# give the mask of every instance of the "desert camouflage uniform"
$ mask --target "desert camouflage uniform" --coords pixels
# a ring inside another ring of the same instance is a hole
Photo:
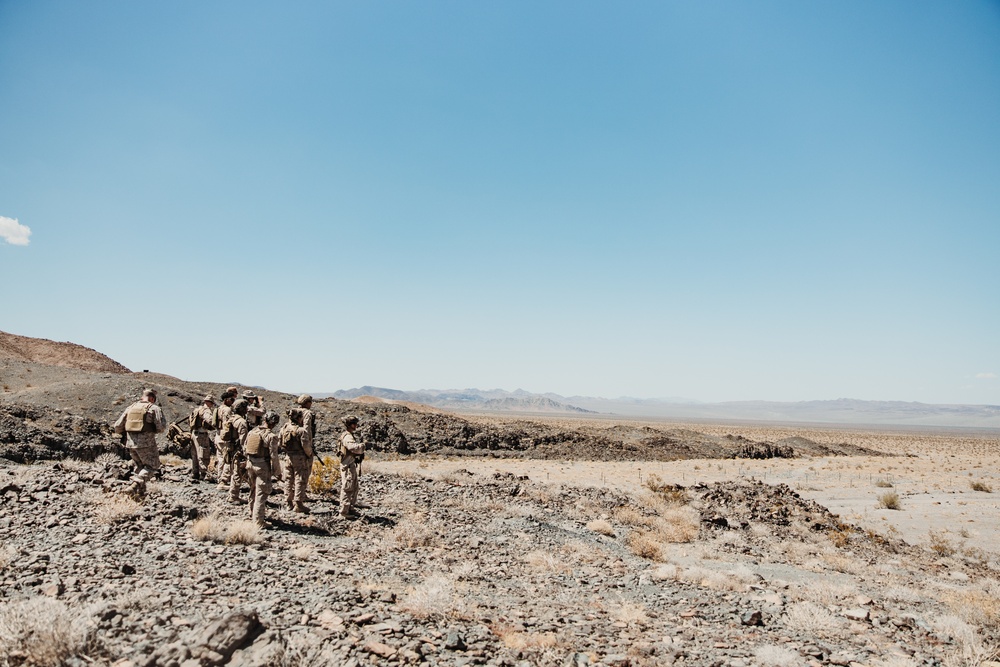
[[[231,478],[231,466],[229,462],[230,455],[231,443],[224,441],[221,436],[221,430],[218,430],[215,437],[216,451],[216,464],[218,480],[218,486],[221,488],[228,488]],[[217,417],[219,425],[224,424],[232,410],[231,405],[226,405],[224,402],[217,407]]]
[[[205,479],[210,463],[212,449],[209,431],[212,425],[212,417],[213,409],[203,404],[195,408],[194,413],[200,414],[200,427],[192,430],[192,450],[190,454],[192,462],[191,476],[195,479]]]
[[[306,501],[306,491],[313,464],[313,458],[308,436],[308,430],[289,421],[282,427],[281,440],[285,448],[286,457],[285,462],[285,473],[286,507],[290,509],[302,510]]]
[[[341,516],[348,516],[356,505],[359,488],[359,463],[358,458],[364,454],[365,450],[363,443],[357,441],[351,431],[344,431],[339,438],[341,457],[340,469],[341,477],[340,510]]]
[[[261,440],[261,451],[256,455],[247,454],[247,470],[250,489],[249,508],[251,519],[259,526],[264,526],[266,515],[266,501],[271,491],[271,480],[272,476],[271,463],[273,455],[277,452],[279,439],[266,425],[262,424],[253,430],[259,433]]]
[[[229,500],[234,503],[239,503],[242,484],[247,480],[247,472],[245,467],[246,457],[244,450],[246,439],[249,432],[247,421],[240,414],[233,414],[232,419],[232,426],[237,434],[236,440],[229,449],[229,467],[231,474],[229,489]]]
[[[118,434],[126,433],[127,439],[125,445],[136,467],[138,477],[144,482],[154,475],[160,468],[159,455],[155,435],[166,430],[167,422],[160,407],[154,403],[150,403],[144,400],[140,400],[126,408],[114,425],[114,431]],[[140,404],[148,406],[144,418],[143,432],[129,432],[125,431],[126,418],[129,411]]]

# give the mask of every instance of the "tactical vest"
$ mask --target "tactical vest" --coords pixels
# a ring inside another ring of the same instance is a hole
[[[304,454],[302,443],[301,434],[297,428],[283,428],[281,434],[281,442],[286,452],[290,454]]]
[[[245,451],[248,456],[268,456],[268,446],[264,443],[263,435],[260,429],[255,428],[247,436],[244,447]]]
[[[128,408],[126,415],[125,426],[125,431],[131,433],[150,432],[155,431],[155,425],[146,420],[146,416],[153,403],[137,402]]]

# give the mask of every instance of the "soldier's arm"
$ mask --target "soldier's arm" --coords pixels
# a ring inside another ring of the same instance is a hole
[[[113,425],[113,429],[116,434],[120,435],[125,432],[125,424],[127,413],[126,409],[120,416]]]
[[[154,404],[153,409],[155,432],[160,433],[167,429],[167,422],[162,410],[159,406],[155,405]]]

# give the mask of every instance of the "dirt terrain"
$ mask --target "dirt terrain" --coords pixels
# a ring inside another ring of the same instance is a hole
[[[372,451],[362,468],[362,518],[350,522],[337,518],[337,468],[332,457],[313,475],[309,516],[287,512],[273,495],[266,531],[248,523],[246,506],[230,505],[216,485],[188,481],[188,463],[161,438],[165,474],[141,497],[130,493],[130,468],[107,426],[144,386],[157,387],[169,421],[184,416],[205,392],[220,393],[222,384],[185,382],[167,375],[75,369],[6,356],[0,367],[0,665],[235,666],[359,665],[672,665],[685,666],[1000,667],[1000,556],[997,545],[1000,439],[992,432],[932,433],[751,424],[686,424],[602,419],[465,417],[382,401],[318,401],[320,452],[329,451],[342,414],[360,415]],[[293,396],[258,389],[267,406],[288,407]]]

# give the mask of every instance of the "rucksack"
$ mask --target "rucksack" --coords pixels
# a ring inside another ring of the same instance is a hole
[[[205,427],[203,412],[202,408],[199,407],[194,410],[189,417],[189,427],[191,431],[199,430],[203,430]]]
[[[145,418],[148,411],[152,404],[145,402],[137,402],[128,408],[126,415],[125,426],[125,431],[131,433],[136,433],[154,430],[152,425],[147,425]]]
[[[234,415],[230,414],[224,421],[219,430],[220,438],[226,442],[235,442],[238,436],[238,432],[234,423]]]

